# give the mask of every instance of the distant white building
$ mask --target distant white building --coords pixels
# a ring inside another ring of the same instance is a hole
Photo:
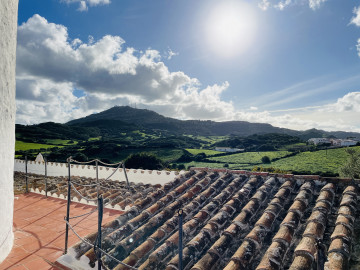
[[[351,140],[341,140],[341,146],[353,146],[357,144],[357,141]]]
[[[342,140],[340,139],[332,139],[331,142],[332,146],[342,147],[341,146]]]
[[[342,147],[353,146],[357,144],[357,141],[348,139],[336,139],[318,138],[312,138],[308,140],[308,142],[313,144],[316,145],[322,144],[329,143],[333,146],[338,147]]]
[[[322,144],[331,143],[330,139],[326,138],[312,138],[308,140],[308,142],[313,144],[316,145]]]
[[[224,152],[242,152],[245,150],[243,149],[234,148],[226,147],[217,147],[216,146],[215,151]]]

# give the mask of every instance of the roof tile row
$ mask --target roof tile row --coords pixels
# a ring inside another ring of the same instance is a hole
[[[278,178],[267,174],[253,175],[222,171],[199,171],[194,175],[190,173],[176,179],[168,187],[155,190],[148,197],[138,199],[128,210],[114,221],[104,225],[103,236],[103,248],[113,256],[125,263],[140,269],[160,269],[173,270],[178,269],[179,259],[178,253],[179,247],[179,217],[178,210],[182,209],[183,225],[183,263],[184,269],[203,270],[226,269],[226,270],[247,269],[267,270],[274,269],[310,269],[317,264],[321,264],[326,261],[325,270],[346,269],[351,252],[351,241],[354,235],[358,191],[353,182],[340,183],[323,182],[311,177],[301,180],[290,177]],[[74,247],[78,258],[89,258],[91,267],[96,264],[96,257],[92,250],[85,248],[80,243]],[[108,269],[129,269],[104,255],[101,260]],[[95,239],[96,233],[88,237]],[[150,198],[154,194],[156,198]]]

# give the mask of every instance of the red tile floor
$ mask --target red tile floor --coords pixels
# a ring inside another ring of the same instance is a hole
[[[9,255],[0,265],[0,269],[31,269],[37,270],[50,269],[63,269],[53,263],[63,254],[65,239],[65,226],[64,217],[66,214],[66,200],[63,200],[32,193],[25,194],[15,195],[14,206],[14,223],[14,243],[12,251]],[[85,236],[90,233],[97,230],[97,211],[89,215],[69,221],[80,236]],[[70,212],[70,216],[77,216],[91,211],[95,207],[77,203],[71,203]],[[103,224],[113,219],[123,212],[104,208]],[[73,245],[79,241],[73,232],[69,229],[69,247]]]

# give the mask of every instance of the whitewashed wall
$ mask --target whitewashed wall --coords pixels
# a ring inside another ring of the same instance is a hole
[[[138,169],[127,169],[127,175],[130,182],[138,183],[151,184],[164,184],[174,179],[179,173],[179,172],[171,171],[144,170]],[[96,167],[91,165],[71,165],[71,175],[74,176],[90,177],[95,178],[96,176]],[[48,162],[47,168],[48,176],[68,176],[68,168],[66,163]],[[45,174],[45,166],[43,162],[28,161],[28,173]],[[103,178],[105,179],[113,173],[114,169],[109,167],[99,166],[99,178]],[[119,169],[111,178],[111,180],[126,181],[125,175],[123,169]],[[25,161],[16,159],[15,162],[14,171],[25,172]],[[180,173],[184,173],[182,171]]]
[[[4,260],[11,250],[13,245],[13,234],[12,230],[13,216],[13,205],[14,201],[13,188],[13,173],[14,159],[15,137],[15,74],[17,15],[18,0],[0,0],[0,263]]]

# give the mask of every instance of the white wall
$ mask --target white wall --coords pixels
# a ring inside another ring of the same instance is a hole
[[[13,234],[12,230],[13,216],[13,205],[14,201],[13,188],[13,173],[14,159],[15,137],[15,76],[16,42],[17,20],[17,14],[18,0],[0,0],[0,263],[4,260],[11,250],[13,243]]]
[[[141,169],[127,169],[127,174],[129,182],[149,184],[164,184],[174,179],[179,173],[179,172],[171,171],[143,170]],[[96,167],[91,165],[71,165],[71,175],[74,176],[90,177],[95,178],[96,176]],[[48,162],[47,168],[48,176],[68,176],[68,168],[66,163]],[[34,173],[44,175],[45,171],[44,164],[43,162],[28,161],[28,173]],[[113,173],[113,168],[99,166],[99,178],[103,178],[105,179]],[[118,169],[110,179],[112,180],[125,181],[126,179],[124,174],[123,169]],[[14,171],[25,172],[25,161],[16,159],[15,162]],[[182,171],[180,173],[184,173]]]

